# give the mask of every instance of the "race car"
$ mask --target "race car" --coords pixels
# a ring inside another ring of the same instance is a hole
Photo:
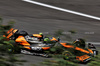
[[[85,41],[81,39],[77,39],[72,43],[74,44],[66,43],[62,43],[58,41],[60,40],[53,37],[49,38],[50,37],[44,37],[38,34],[33,34],[29,35],[26,31],[20,31],[17,29],[11,28],[8,32],[7,30],[7,34],[8,34],[6,38],[10,40],[10,39],[15,41],[16,43],[12,46],[15,48],[11,48],[8,49],[11,51],[20,52],[25,54],[38,55],[46,57],[49,57],[49,54],[51,53],[55,54],[55,53],[59,54],[59,49],[61,53],[63,56],[64,54],[64,59],[68,60],[71,58],[69,57],[75,56],[75,59],[82,62],[86,62],[90,60],[92,56],[96,56],[98,54],[98,50],[97,52],[96,48],[93,47],[95,46],[89,43],[89,48],[85,48]],[[59,47],[59,46],[61,47],[60,50],[58,47],[57,50],[54,52],[52,52],[51,49],[55,47],[55,45]],[[46,42],[45,43],[44,39],[47,38],[50,40]],[[47,53],[44,51],[49,51],[51,52],[49,53]],[[16,48],[17,47],[18,47],[16,51],[16,49],[13,49]],[[59,45],[56,45],[57,42]]]
[[[8,34],[6,38],[10,40],[14,40],[16,42],[13,47],[14,47],[13,49],[11,48],[12,51],[24,53],[25,54],[30,54],[35,55],[33,54],[38,55],[49,57],[48,56],[48,54],[47,54],[43,51],[48,50],[52,47],[53,47],[56,42],[59,42],[56,38],[52,37],[44,37],[38,34],[30,34],[30,35],[25,31],[20,31],[17,29],[11,28],[8,32],[7,30],[7,34]],[[19,47],[19,46],[22,48],[18,49],[17,50],[17,51],[14,49],[15,47]],[[43,40],[40,40],[41,39]]]
[[[64,59],[69,60],[67,59],[71,59],[69,58],[74,56],[76,60],[83,62],[86,62],[92,59],[90,58],[93,57],[97,55],[98,55],[98,51],[95,49],[97,48],[93,49],[93,47],[85,48],[81,48],[76,46],[72,44],[66,43],[60,43],[63,47],[64,49],[65,47],[64,53],[63,51]],[[91,45],[93,45],[92,43]]]

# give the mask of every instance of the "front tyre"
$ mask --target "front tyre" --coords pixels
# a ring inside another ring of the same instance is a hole
[[[63,54],[64,57],[62,57],[66,60],[70,60],[70,57],[73,55],[68,51],[64,51]]]

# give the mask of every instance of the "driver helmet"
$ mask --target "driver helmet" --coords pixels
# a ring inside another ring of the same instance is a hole
[[[43,33],[39,33],[39,35],[43,35]]]

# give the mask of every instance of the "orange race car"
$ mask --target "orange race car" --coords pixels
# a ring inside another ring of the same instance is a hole
[[[53,52],[49,50],[54,47],[56,46],[54,45],[58,42],[59,45],[55,45],[58,46],[62,47],[61,48],[61,49],[56,49],[58,50],[54,52],[58,53],[57,52],[59,53],[59,50],[61,51],[62,50],[62,52],[60,52],[64,55],[64,59],[68,59],[67,60],[71,58],[69,57],[75,56],[75,59],[80,61],[82,62],[86,62],[90,60],[91,58],[92,57],[97,55],[98,53],[98,52],[94,46],[95,45],[89,44],[89,48],[85,48],[85,41],[81,39],[78,39],[73,42],[73,44],[65,43],[60,43],[59,40],[60,40],[59,38],[57,39],[53,37],[49,38],[50,37],[44,37],[43,35],[39,34],[33,34],[29,35],[26,31],[19,31],[18,29],[14,29],[12,28],[8,31],[7,32],[8,35],[5,37],[10,40],[11,39],[16,41],[14,42],[16,42],[14,46],[13,46],[14,48],[17,47],[21,46],[19,50],[18,48],[17,51],[21,52],[21,53],[35,55],[39,55],[47,57],[49,56],[48,53],[44,52],[46,51],[50,51],[51,53]],[[15,50],[11,48],[10,49],[15,51],[17,50]]]
[[[70,57],[75,56],[76,60],[83,62],[86,62],[90,60],[92,56],[93,57],[95,56],[98,55],[98,52],[95,47],[95,50],[94,47],[85,48],[81,48],[76,46],[72,44],[72,45],[68,43],[60,43],[65,49],[64,53],[63,51],[64,59],[70,59]],[[91,45],[92,45],[92,44],[91,43]]]
[[[33,34],[29,35],[26,31],[19,31],[18,29],[14,29],[12,28],[8,31],[7,32],[8,36],[7,34],[7,39],[15,40],[16,44],[15,43],[14,47],[21,46],[23,46],[19,49],[17,50],[20,51],[21,53],[30,54],[34,55],[32,54],[46,56],[46,57],[49,56],[45,53],[44,52],[45,50],[49,50],[52,46],[53,47],[56,42],[58,42],[58,40],[56,38],[52,37],[51,38],[47,37],[43,37],[43,35],[37,34]]]

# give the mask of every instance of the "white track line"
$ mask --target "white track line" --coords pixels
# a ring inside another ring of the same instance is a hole
[[[98,17],[86,14],[74,11],[67,9],[62,8],[50,5],[38,2],[31,0],[21,0],[23,1],[31,3],[42,6],[50,8],[61,11],[71,13],[73,14],[82,16],[94,19],[99,20],[100,20],[100,17]]]

